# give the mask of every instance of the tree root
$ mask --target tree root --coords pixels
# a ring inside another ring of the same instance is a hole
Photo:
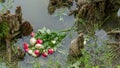
[[[120,42],[108,42],[105,44],[110,45],[119,45],[120,47]]]
[[[106,33],[109,35],[116,34],[120,34],[120,30],[116,30],[118,31],[112,31]]]
[[[0,15],[0,22],[1,24],[5,23],[1,21],[5,21],[8,25],[9,30],[6,32],[8,32],[7,35],[4,35],[3,38],[0,37],[0,47],[4,45],[2,44],[1,43],[2,41],[6,41],[4,42],[5,44],[6,49],[7,53],[6,51],[6,56],[8,60],[8,62],[12,62],[15,57],[11,57],[14,55],[17,56],[17,59],[23,59],[25,55],[24,51],[23,51],[19,48],[14,48],[18,50],[18,53],[15,54],[15,51],[13,51],[12,46],[12,42],[17,41],[15,40],[21,37],[22,36],[26,36],[30,35],[30,34],[33,30],[33,28],[29,22],[28,21],[24,21],[23,23],[22,14],[22,10],[20,6],[16,7],[16,9],[15,14],[11,14],[9,10],[5,13],[1,14]],[[1,33],[2,33],[6,30],[4,30],[0,32]],[[0,26],[3,27],[5,26]],[[19,36],[20,34],[20,37]]]

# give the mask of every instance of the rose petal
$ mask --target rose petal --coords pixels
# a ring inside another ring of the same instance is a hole
[[[32,53],[32,56],[36,57],[38,56],[34,53]]]
[[[41,49],[39,48],[43,48],[45,47],[41,44],[37,44],[36,43],[35,48]]]
[[[53,54],[54,50],[51,48],[49,49],[48,50],[48,54]]]
[[[29,48],[28,49],[24,49],[26,53],[27,51],[28,53]]]
[[[31,54],[34,52],[32,50],[28,50],[28,53]]]
[[[31,32],[30,36],[33,37],[35,36],[35,33],[33,32]]]
[[[38,57],[40,55],[40,51],[39,50],[35,50],[34,52]]]
[[[30,44],[33,45],[36,43],[36,40],[33,36],[30,40]]]
[[[48,55],[45,51],[42,55],[43,57],[47,57]]]
[[[23,45],[24,50],[25,49],[28,49],[29,46],[30,45],[25,42]]]
[[[42,44],[43,42],[43,40],[39,39],[37,39],[36,43],[38,44]]]

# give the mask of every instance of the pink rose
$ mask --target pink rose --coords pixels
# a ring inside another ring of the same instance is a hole
[[[30,51],[29,50],[29,48],[23,50],[26,52]]]
[[[42,54],[43,57],[47,57],[49,55],[45,52],[43,53]]]
[[[38,44],[42,44],[44,42],[40,39],[37,39],[36,43]]]
[[[48,54],[53,54],[54,50],[51,48],[49,49],[48,50]]]
[[[40,51],[39,50],[35,50],[34,52],[38,57],[40,55]]]
[[[30,36],[33,37],[35,36],[35,33],[33,32],[31,32]]]
[[[25,49],[28,49],[29,46],[30,45],[25,42],[23,45],[24,50]]]

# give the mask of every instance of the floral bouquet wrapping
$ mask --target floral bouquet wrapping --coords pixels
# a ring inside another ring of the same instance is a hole
[[[38,31],[34,33],[33,31],[30,35],[31,36],[29,44],[25,42],[24,41],[23,47],[25,51],[26,52],[31,55],[35,57],[39,57],[41,54],[43,57],[47,57],[49,53],[50,54],[53,54],[57,47],[57,46],[62,40],[66,35],[65,33],[61,32],[52,32],[48,29],[47,29],[44,27],[43,29],[39,29]]]

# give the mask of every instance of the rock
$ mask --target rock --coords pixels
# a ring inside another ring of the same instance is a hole
[[[20,29],[21,33],[23,36],[27,36],[30,35],[30,34],[33,30],[33,28],[29,21],[24,21],[21,25]]]
[[[14,58],[22,60],[23,58],[24,60],[25,52],[19,47],[17,47],[17,51],[18,51],[14,56]]]
[[[69,56],[76,57],[78,57],[82,55],[81,50],[82,49],[84,48],[84,42],[83,33],[80,33],[77,38],[74,39],[71,43],[69,50]]]
[[[86,0],[76,0],[76,4],[79,6],[81,6],[89,2]]]
[[[52,5],[56,5],[59,1],[60,0],[50,0],[50,2]]]
[[[56,8],[56,7],[51,4],[49,4],[48,7],[48,13],[51,15],[55,12]]]
[[[50,15],[54,13],[57,8],[65,7],[65,6],[69,8],[69,7],[73,5],[73,0],[48,0],[50,1],[48,7],[48,12]]]

